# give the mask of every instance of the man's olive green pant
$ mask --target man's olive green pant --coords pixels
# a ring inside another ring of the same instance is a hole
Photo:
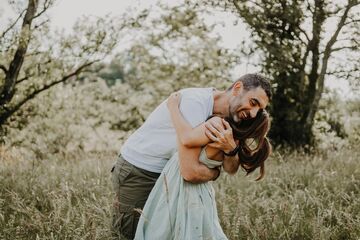
[[[158,173],[150,172],[136,167],[119,156],[114,166],[111,171],[112,173],[112,180],[114,189],[116,193],[116,196],[114,204],[113,221],[112,225],[115,236],[122,239],[133,239],[135,235],[137,225],[139,220],[140,214],[151,191],[157,179],[161,175]]]

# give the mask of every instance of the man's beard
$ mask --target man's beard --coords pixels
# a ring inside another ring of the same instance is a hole
[[[227,117],[231,118],[229,119],[235,123],[239,123],[242,121],[241,117],[240,119],[238,115],[235,111],[235,113],[232,111],[230,105],[229,108],[229,116]]]

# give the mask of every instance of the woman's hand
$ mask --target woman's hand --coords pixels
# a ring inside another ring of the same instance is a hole
[[[175,92],[171,94],[168,98],[167,102],[167,106],[169,109],[170,110],[176,108],[178,108],[180,103],[181,95],[181,93],[179,92]]]

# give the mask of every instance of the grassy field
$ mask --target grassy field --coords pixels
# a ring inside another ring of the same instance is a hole
[[[267,165],[267,175],[262,182],[254,182],[255,174],[246,178],[242,172],[234,176],[223,175],[214,185],[217,195],[218,207],[222,225],[229,239],[360,239],[360,150],[346,150],[330,151],[321,154],[309,155],[293,152],[275,152]],[[100,153],[76,154],[40,161],[35,161],[19,156],[13,156],[5,151],[1,151],[0,170],[0,239],[110,239],[111,206],[113,197],[109,172],[116,153]]]

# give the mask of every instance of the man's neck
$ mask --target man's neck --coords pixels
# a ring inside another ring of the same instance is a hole
[[[224,117],[229,115],[229,100],[228,96],[227,91],[223,91],[215,90],[214,91],[213,95],[214,99],[213,114],[217,116]]]

